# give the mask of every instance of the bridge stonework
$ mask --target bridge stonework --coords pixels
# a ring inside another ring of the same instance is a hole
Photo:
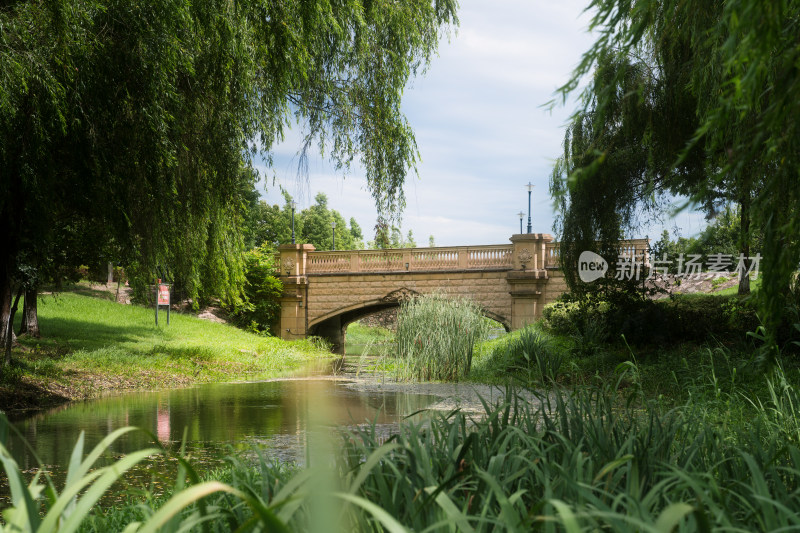
[[[485,315],[499,322],[509,331],[521,328],[540,318],[543,306],[556,300],[567,289],[558,262],[558,246],[548,234],[519,234],[511,236],[509,245],[317,252],[311,244],[281,245],[277,259],[284,290],[281,300],[281,317],[273,333],[284,339],[299,339],[314,335],[327,339],[337,353],[343,353],[346,327],[349,323],[386,308],[397,306],[407,298],[439,291],[458,297],[470,298],[481,306]],[[646,241],[629,241],[631,253],[646,253]]]

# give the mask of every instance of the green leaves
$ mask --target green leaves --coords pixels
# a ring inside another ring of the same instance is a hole
[[[156,448],[145,449],[127,455],[110,465],[92,470],[96,462],[118,438],[135,428],[122,428],[108,435],[83,460],[83,433],[78,440],[72,454],[64,488],[59,495],[48,475],[44,474],[48,486],[39,484],[41,472],[36,473],[29,485],[25,485],[19,467],[4,446],[0,443],[0,457],[11,489],[12,506],[3,511],[8,531],[39,532],[67,532],[76,531],[101,497],[127,470],[152,455],[161,452]],[[48,502],[46,513],[40,518],[40,500],[43,490]],[[0,425],[5,428],[3,432],[7,432],[10,424],[4,415],[0,413]]]
[[[795,101],[800,87],[800,71],[796,68],[800,47],[796,37],[800,6],[795,2],[764,3],[757,0],[709,1],[597,0],[591,1],[592,25],[599,37],[560,91],[565,100],[585,76],[592,76],[582,95],[582,104],[566,134],[564,155],[555,167],[550,187],[560,204],[566,246],[562,245],[562,258],[570,268],[573,250],[593,240],[613,240],[615,231],[636,229],[665,199],[662,194],[685,196],[710,214],[726,202],[741,205],[742,228],[737,248],[746,254],[751,236],[764,234],[763,259],[764,282],[759,300],[770,344],[775,345],[777,331],[788,306],[797,306],[786,294],[800,258],[800,217],[797,172],[800,162],[800,113]],[[573,275],[565,271],[572,290],[576,289]]]
[[[189,299],[217,297],[232,304],[241,298],[244,206],[259,175],[253,167],[258,154],[268,157],[287,126],[296,121],[304,128],[304,144],[299,147],[301,168],[305,153],[317,145],[345,173],[357,157],[365,170],[368,184],[380,212],[394,217],[403,205],[402,183],[419,158],[413,133],[401,111],[401,95],[411,75],[427,65],[445,29],[456,22],[454,0],[418,0],[404,2],[258,0],[194,3],[172,0],[134,4],[121,0],[58,0],[46,3],[18,2],[0,11],[0,222],[3,226],[0,255],[11,263],[0,272],[0,286],[6,286],[22,257],[41,269],[56,256],[68,255],[70,262],[81,260],[65,253],[65,235],[87,243],[93,260],[108,249],[124,266],[139,297],[145,299],[148,285],[165,269]],[[85,224],[100,235],[75,230]]]

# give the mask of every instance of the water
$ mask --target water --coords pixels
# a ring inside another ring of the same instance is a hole
[[[44,465],[57,479],[62,478],[71,453],[80,433],[85,432],[85,453],[112,431],[120,427],[135,426],[149,431],[152,436],[142,432],[131,433],[114,443],[104,461],[115,459],[126,453],[153,445],[153,437],[168,448],[177,449],[186,432],[186,444],[195,465],[202,469],[220,465],[223,457],[233,452],[251,451],[257,446],[268,459],[302,463],[307,432],[312,423],[325,426],[352,425],[375,422],[388,433],[401,417],[426,407],[436,400],[435,396],[395,393],[360,392],[349,388],[342,382],[318,379],[207,385],[185,389],[129,394],[72,404],[14,423]],[[13,437],[8,446],[23,471],[32,471],[40,465],[19,439]]]

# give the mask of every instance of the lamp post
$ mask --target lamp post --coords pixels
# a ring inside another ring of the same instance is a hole
[[[335,244],[335,236],[336,222],[334,219],[332,222],[332,250],[336,251]]]
[[[297,206],[297,204],[293,199],[290,205],[291,205],[291,225],[292,231],[291,240],[292,244],[295,244],[295,233],[294,220],[295,210]]]
[[[531,210],[531,196],[532,190],[534,186],[530,181],[526,186],[528,190],[528,215],[527,232],[528,234],[532,233]]]
[[[520,222],[520,234],[524,233],[523,232],[523,222],[524,212],[520,211],[518,214]]]

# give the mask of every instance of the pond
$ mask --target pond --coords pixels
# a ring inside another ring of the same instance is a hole
[[[128,394],[72,404],[14,423],[56,480],[62,477],[74,445],[81,432],[85,432],[85,453],[112,431],[120,427],[133,426],[148,430],[163,444],[177,449],[186,431],[186,443],[194,464],[206,469],[221,464],[223,457],[234,451],[251,451],[257,446],[269,460],[303,462],[306,435],[311,423],[325,426],[352,425],[375,422],[387,432],[394,428],[399,419],[433,403],[436,396],[395,392],[361,392],[350,388],[341,380],[313,378],[260,382],[213,384],[184,389]],[[143,432],[134,432],[115,442],[110,451],[111,458],[152,445],[153,439]],[[31,471],[40,465],[17,437],[9,442],[9,448],[23,470]]]

